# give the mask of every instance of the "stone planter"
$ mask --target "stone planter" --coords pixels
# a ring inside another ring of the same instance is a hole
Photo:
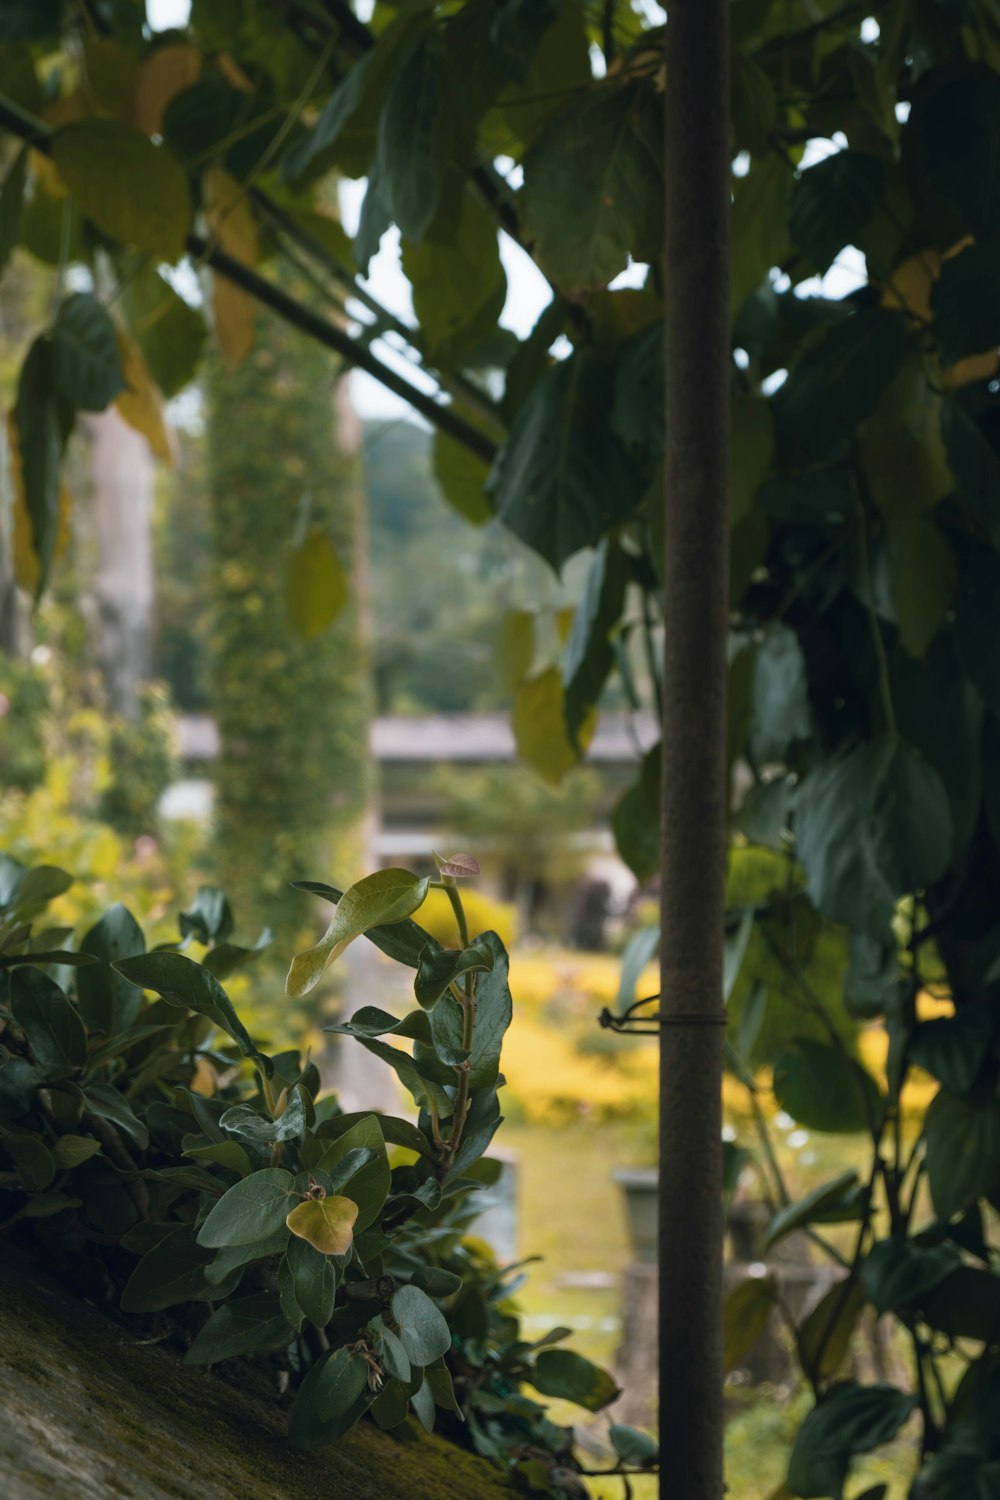
[[[614,1170],[613,1177],[623,1191],[630,1239],[634,1260],[641,1264],[655,1264],[658,1256],[657,1206],[658,1202],[657,1168],[625,1168]]]

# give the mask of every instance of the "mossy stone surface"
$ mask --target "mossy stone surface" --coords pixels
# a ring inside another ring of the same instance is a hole
[[[0,1494],[7,1500],[210,1500],[499,1500],[514,1493],[497,1470],[454,1445],[410,1433],[400,1439],[364,1423],[337,1446],[304,1456],[290,1451],[286,1438],[287,1414],[278,1406],[245,1394],[200,1368],[186,1367],[163,1349],[138,1343],[136,1337],[47,1278],[0,1257]]]

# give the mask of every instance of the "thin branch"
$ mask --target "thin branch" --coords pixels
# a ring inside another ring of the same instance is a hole
[[[488,464],[495,458],[498,444],[451,410],[417,388],[382,362],[368,349],[345,332],[300,303],[258,273],[211,244],[202,236],[193,232],[186,235],[185,248],[196,261],[206,264],[282,317],[288,323],[337,353],[353,366],[364,371],[426,418],[432,425],[453,438]],[[51,155],[51,132],[45,124],[0,94],[0,124],[44,154]]]
[[[379,334],[385,331],[394,333],[408,345],[416,357],[423,357],[418,343],[419,331],[408,325],[385,308],[308,230],[303,228],[285,209],[261,189],[254,187],[248,193],[249,199],[262,218],[269,222],[273,233],[285,236],[317,261],[336,281],[348,296],[357,301],[374,316]],[[438,375],[439,383],[465,404],[474,410],[502,432],[502,420],[496,405],[485,392],[464,376],[441,371]]]

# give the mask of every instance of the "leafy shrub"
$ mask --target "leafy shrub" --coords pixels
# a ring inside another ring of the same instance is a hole
[[[462,933],[462,949],[445,949],[412,919],[432,883],[404,871],[381,871],[347,890],[309,885],[337,906],[325,938],[292,961],[287,988],[291,997],[307,994],[347,944],[362,935],[413,971],[417,1006],[403,1020],[369,1005],[332,1030],[350,1035],[394,1068],[419,1107],[418,1120],[341,1112],[335,1097],[322,1097],[317,1067],[294,1050],[264,1055],[241,1021],[221,983],[261,952],[232,943],[233,916],[221,892],[206,887],[180,920],[177,941],[148,950],[139,925],[121,904],[110,908],[71,951],[67,928],[46,926],[45,912],[71,885],[71,876],[50,865],[29,870],[5,856],[0,863],[0,1228],[39,1247],[65,1278],[95,1298],[110,1296],[126,1317],[183,1345],[188,1364],[260,1359],[287,1371],[296,1389],[289,1439],[299,1448],[335,1441],[368,1415],[384,1428],[399,1426],[411,1411],[428,1431],[436,1424],[552,1496],[566,1493],[558,1477],[575,1471],[571,1433],[552,1424],[523,1386],[599,1411],[618,1394],[612,1377],[580,1356],[555,1347],[567,1330],[528,1343],[510,1306],[511,1278],[463,1234],[476,1213],[475,1194],[497,1170],[484,1156],[500,1122],[500,1046],[512,1014],[506,950],[494,931],[469,938],[462,904],[447,864],[441,882]],[[205,950],[200,964],[188,956],[195,942]]]

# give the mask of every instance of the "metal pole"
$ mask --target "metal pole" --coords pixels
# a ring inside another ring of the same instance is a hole
[[[665,629],[662,812],[662,905],[659,1237],[659,1412],[662,1494],[673,1500],[719,1500],[723,1493],[721,1284],[722,1262],[721,1157],[722,990],[726,813],[725,729],[728,631],[730,338],[729,293],[730,174],[728,0],[672,0],[666,31],[666,304]]]

